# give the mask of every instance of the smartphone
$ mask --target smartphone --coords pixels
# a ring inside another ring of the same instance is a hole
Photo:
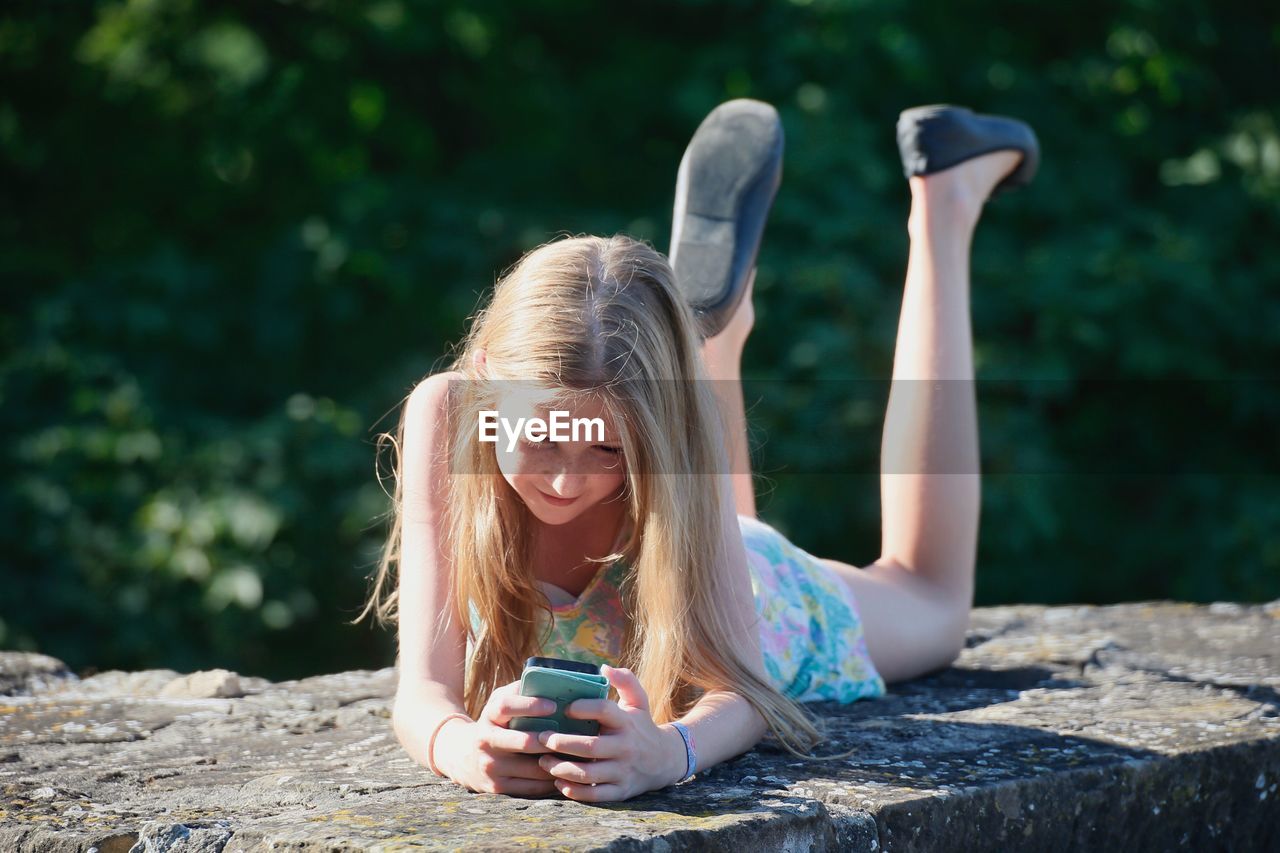
[[[520,695],[535,696],[556,701],[556,711],[550,715],[513,717],[509,723],[508,728],[524,731],[539,731],[548,730],[580,735],[598,735],[599,721],[570,718],[566,714],[567,706],[577,699],[607,698],[609,687],[608,678],[601,673],[598,665],[573,660],[535,656],[528,658],[520,682]],[[578,760],[582,758],[569,756]]]

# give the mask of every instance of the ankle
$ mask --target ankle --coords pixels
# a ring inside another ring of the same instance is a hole
[[[963,221],[976,223],[986,199],[974,189],[969,181],[963,180],[966,176],[957,169],[926,176],[914,176],[908,180],[911,190],[913,211],[918,207],[930,212],[962,217]]]
[[[911,236],[918,238],[943,234],[967,239],[971,236],[980,217],[984,200],[975,195],[967,185],[962,182],[950,179],[949,173],[944,172],[925,177],[913,177],[909,180],[912,196],[912,202],[908,220],[908,230]]]

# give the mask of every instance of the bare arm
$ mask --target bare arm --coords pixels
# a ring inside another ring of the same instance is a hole
[[[466,636],[458,607],[449,602],[452,581],[451,560],[444,543],[445,502],[448,472],[446,429],[446,409],[449,379],[462,378],[458,373],[442,373],[427,378],[411,393],[406,408],[401,464],[403,508],[399,567],[399,677],[392,724],[401,743],[417,763],[427,765],[425,738],[441,718],[453,712],[464,712],[463,695]]]
[[[698,769],[706,769],[743,753],[755,746],[768,730],[767,722],[750,703],[738,693],[726,690],[708,690],[680,721],[687,726],[696,744]],[[724,552],[729,564],[724,574],[726,602],[736,616],[737,635],[731,647],[741,650],[751,669],[763,680],[767,680],[759,634],[759,615],[755,605],[745,551],[735,510],[733,483],[729,476],[721,476],[720,488],[724,536]],[[672,747],[671,783],[683,777],[686,768],[683,741],[673,726],[659,727],[667,734]]]
[[[452,597],[453,566],[445,535],[447,485],[449,476],[447,403],[450,380],[465,378],[454,372],[429,377],[415,389],[406,405],[402,471],[402,534],[399,573],[399,679],[392,718],[398,740],[416,763],[430,767],[432,759],[442,774],[471,790],[520,796],[543,796],[555,792],[550,775],[537,766],[537,753],[546,752],[533,733],[511,730],[506,726],[511,717],[552,713],[542,700],[518,695],[518,682],[495,688],[476,720],[469,719],[464,704],[466,638],[464,614]],[[437,736],[431,750],[431,733],[438,730]]]

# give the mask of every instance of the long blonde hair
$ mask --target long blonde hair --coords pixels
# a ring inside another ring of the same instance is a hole
[[[730,565],[722,553],[721,472],[727,470],[722,424],[714,395],[705,380],[695,317],[676,287],[666,257],[645,243],[622,236],[561,238],[530,251],[498,282],[488,305],[478,311],[451,367],[467,379],[449,399],[450,465],[447,536],[455,575],[451,593],[459,615],[471,604],[480,618],[478,631],[465,619],[468,643],[474,647],[465,679],[464,702],[469,715],[477,717],[494,688],[519,679],[526,658],[540,652],[538,609],[553,615],[531,571],[531,513],[500,474],[493,449],[477,439],[478,412],[496,408],[501,382],[511,379],[600,398],[616,425],[626,464],[627,530],[619,549],[600,562],[626,558],[632,568],[622,585],[626,620],[618,665],[634,671],[649,697],[653,719],[660,724],[682,717],[707,689],[729,689],[747,698],[785,749],[800,757],[825,737],[805,709],[754,673],[735,649],[733,624],[717,591],[725,586],[718,574]],[[397,463],[392,526],[361,620],[373,610],[380,624],[396,622],[398,593],[390,591],[392,566],[399,563],[402,487]],[[404,411],[395,437],[382,434],[396,448],[403,447]],[[485,352],[485,375],[481,376],[474,357]]]

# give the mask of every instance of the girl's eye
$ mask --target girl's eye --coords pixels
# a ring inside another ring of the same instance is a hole
[[[551,448],[553,446],[553,442],[546,440],[537,442],[526,439],[521,439],[520,444],[525,450],[537,451]]]
[[[602,445],[596,445],[595,448],[611,455],[618,455],[622,453],[622,448],[618,447]]]

